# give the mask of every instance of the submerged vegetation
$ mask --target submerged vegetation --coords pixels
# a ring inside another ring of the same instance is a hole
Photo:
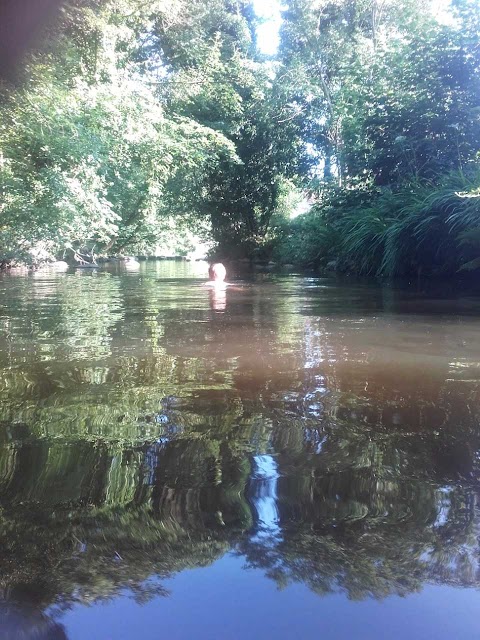
[[[0,259],[36,263],[49,259],[98,254],[186,254],[200,238],[214,243],[220,256],[266,260],[376,275],[443,274],[480,267],[480,48],[480,14],[476,0],[454,0],[441,21],[434,11],[438,4],[432,0],[290,0],[283,5],[279,50],[266,56],[257,40],[258,19],[251,0],[182,0],[122,1],[68,0],[47,27],[39,41],[1,86],[0,116]]]

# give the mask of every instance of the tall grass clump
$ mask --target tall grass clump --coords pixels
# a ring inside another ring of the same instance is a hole
[[[462,271],[480,269],[480,172],[467,177],[461,171],[446,175],[436,183],[415,181],[395,188],[373,189],[356,199],[352,196],[340,200],[336,192],[330,199],[325,197],[308,213],[284,225],[276,251],[284,262],[291,262],[300,266],[320,268],[334,260],[340,271],[369,275],[389,277],[416,275],[452,275]]]
[[[474,258],[475,246],[468,246],[468,235],[480,227],[480,201],[475,192],[480,182],[478,175],[472,180],[467,180],[462,173],[453,173],[444,177],[442,181],[435,185],[418,183],[397,193],[400,204],[396,220],[389,226],[386,236],[384,255],[378,269],[378,274],[388,276],[419,274],[440,275],[457,273]]]

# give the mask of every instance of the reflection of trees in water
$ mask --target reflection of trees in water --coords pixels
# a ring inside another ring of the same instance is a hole
[[[10,346],[3,344],[2,354],[10,354],[0,382],[3,402],[0,408],[1,420],[26,423],[37,436],[94,437],[140,441],[160,435],[155,416],[165,414],[163,399],[169,396],[179,397],[183,405],[192,405],[188,412],[182,406],[177,417],[186,426],[210,418],[197,401],[208,403],[210,413],[232,407],[239,418],[258,411],[265,417],[288,414],[293,418],[321,422],[323,416],[400,433],[452,428],[459,421],[471,424],[473,434],[478,422],[478,385],[467,383],[479,375],[472,363],[471,345],[461,346],[454,325],[447,326],[437,340],[445,351],[444,357],[412,359],[410,351],[387,352],[389,342],[411,345],[416,336],[399,334],[399,325],[380,318],[367,320],[347,315],[365,312],[365,292],[354,291],[345,308],[345,295],[311,298],[290,281],[280,287],[262,286],[231,292],[225,314],[213,314],[208,307],[208,292],[191,285],[180,290],[148,279],[141,282],[118,281],[107,275],[82,274],[38,290],[48,300],[54,300],[55,314],[47,307],[21,304],[12,324]],[[381,305],[377,295],[372,304],[377,311]],[[373,336],[380,348],[372,347]],[[337,318],[341,309],[347,317]],[[370,348],[367,359],[365,345]]]
[[[454,544],[448,544],[434,529],[407,524],[393,526],[389,524],[374,526],[367,518],[361,526],[337,524],[323,527],[323,531],[316,531],[310,523],[289,525],[284,528],[282,541],[277,547],[269,548],[266,554],[259,544],[244,540],[239,546],[239,551],[246,556],[250,565],[262,568],[282,586],[295,581],[303,582],[317,593],[345,592],[350,598],[361,599],[370,596],[381,598],[394,594],[403,595],[420,590],[425,583],[436,583],[478,587],[478,553],[469,554],[464,548],[466,536],[460,536]]]
[[[227,292],[223,313],[210,310],[207,290],[184,288],[185,297],[155,281],[111,286],[110,279],[82,277],[48,294],[58,296],[59,318],[44,318],[40,308],[27,310],[20,346],[12,345],[1,377],[0,484],[0,585],[7,595],[17,585],[27,585],[40,596],[39,607],[112,596],[127,585],[140,601],[165,590],[152,576],[166,577],[187,567],[206,566],[232,548],[281,584],[300,580],[319,593],[343,591],[356,598],[413,592],[427,582],[478,586],[478,520],[476,489],[479,476],[478,373],[463,347],[457,347],[453,327],[444,329],[442,357],[429,353],[416,361],[408,351],[415,337],[381,319],[365,321],[356,316],[382,308],[378,298],[365,310],[363,294],[351,299],[355,317],[339,317],[345,299],[314,300],[291,283],[253,291]],[[106,300],[106,317],[86,313],[94,297]],[[409,347],[389,353],[387,341]],[[95,337],[88,352],[83,344],[90,333]],[[27,332],[33,351],[24,350]]]
[[[137,600],[143,601],[155,595],[165,595],[166,591],[158,580],[148,580],[153,574],[163,579],[183,569],[209,565],[226,552],[228,545],[220,537],[205,530],[188,529],[188,514],[195,505],[193,501],[185,500],[186,491],[179,491],[171,500],[178,503],[174,515],[182,514],[183,525],[166,513],[164,519],[160,518],[148,493],[137,487],[136,502],[121,506],[107,506],[57,505],[55,510],[34,503],[17,505],[13,508],[3,511],[0,525],[1,571],[0,587],[7,596],[17,586],[28,585],[28,591],[38,599],[38,606],[53,605],[63,608],[75,602],[88,602],[111,597],[124,588],[129,588]]]
[[[127,585],[140,600],[165,592],[158,581],[147,580],[151,575],[168,576],[187,567],[208,565],[230,548],[245,555],[250,565],[260,567],[281,585],[300,580],[319,593],[342,590],[355,598],[409,593],[430,582],[478,586],[478,518],[475,493],[451,467],[436,466],[435,449],[417,450],[419,442],[381,435],[375,443],[372,432],[327,419],[323,426],[324,443],[319,453],[304,434],[314,427],[300,421],[267,421],[262,424],[258,414],[237,433],[226,426],[222,439],[203,431],[200,423],[196,432],[176,434],[133,449],[97,443],[55,444],[13,440],[0,455],[2,505],[0,566],[3,589],[25,582],[42,593],[42,602],[63,604],[111,596]],[[275,454],[275,487],[259,490],[259,454],[254,451],[266,451],[267,444]],[[267,536],[258,503],[260,497],[271,498],[267,507],[278,512],[278,532]]]
[[[416,481],[403,477],[393,480],[383,480],[369,471],[352,469],[341,473],[301,478],[284,477],[279,485],[279,506],[282,537],[278,545],[265,551],[259,543],[243,537],[238,547],[240,552],[246,555],[250,564],[262,568],[281,585],[300,580],[319,593],[343,591],[353,598],[382,597],[392,594],[405,595],[420,588],[425,582],[467,586],[479,586],[479,559],[478,536],[480,524],[475,491],[461,486],[440,487],[427,480]]]

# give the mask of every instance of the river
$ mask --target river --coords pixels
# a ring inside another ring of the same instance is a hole
[[[262,274],[232,281],[225,290],[204,287],[206,264],[157,260],[127,269],[115,265],[101,269],[0,276],[0,626],[2,638],[103,639],[319,639],[331,640],[470,639],[480,635],[480,510],[480,297],[447,287],[391,286],[294,275]]]

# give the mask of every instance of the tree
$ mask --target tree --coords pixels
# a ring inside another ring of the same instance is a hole
[[[415,273],[455,273],[466,260],[470,268],[477,264],[473,251],[475,230],[478,225],[478,199],[465,198],[460,194],[475,194],[478,186],[478,141],[480,137],[479,101],[480,77],[479,52],[472,35],[476,28],[470,3],[457,12],[457,21],[441,26],[430,13],[431,3],[391,3],[372,1],[307,2],[301,1],[289,3],[284,27],[281,54],[286,72],[303,79],[311,94],[305,113],[309,143],[321,163],[312,182],[317,202],[308,219],[298,221],[280,234],[292,249],[304,229],[311,229],[308,251],[300,250],[301,258],[289,251],[289,258],[314,267],[334,260],[341,269],[389,276]]]

